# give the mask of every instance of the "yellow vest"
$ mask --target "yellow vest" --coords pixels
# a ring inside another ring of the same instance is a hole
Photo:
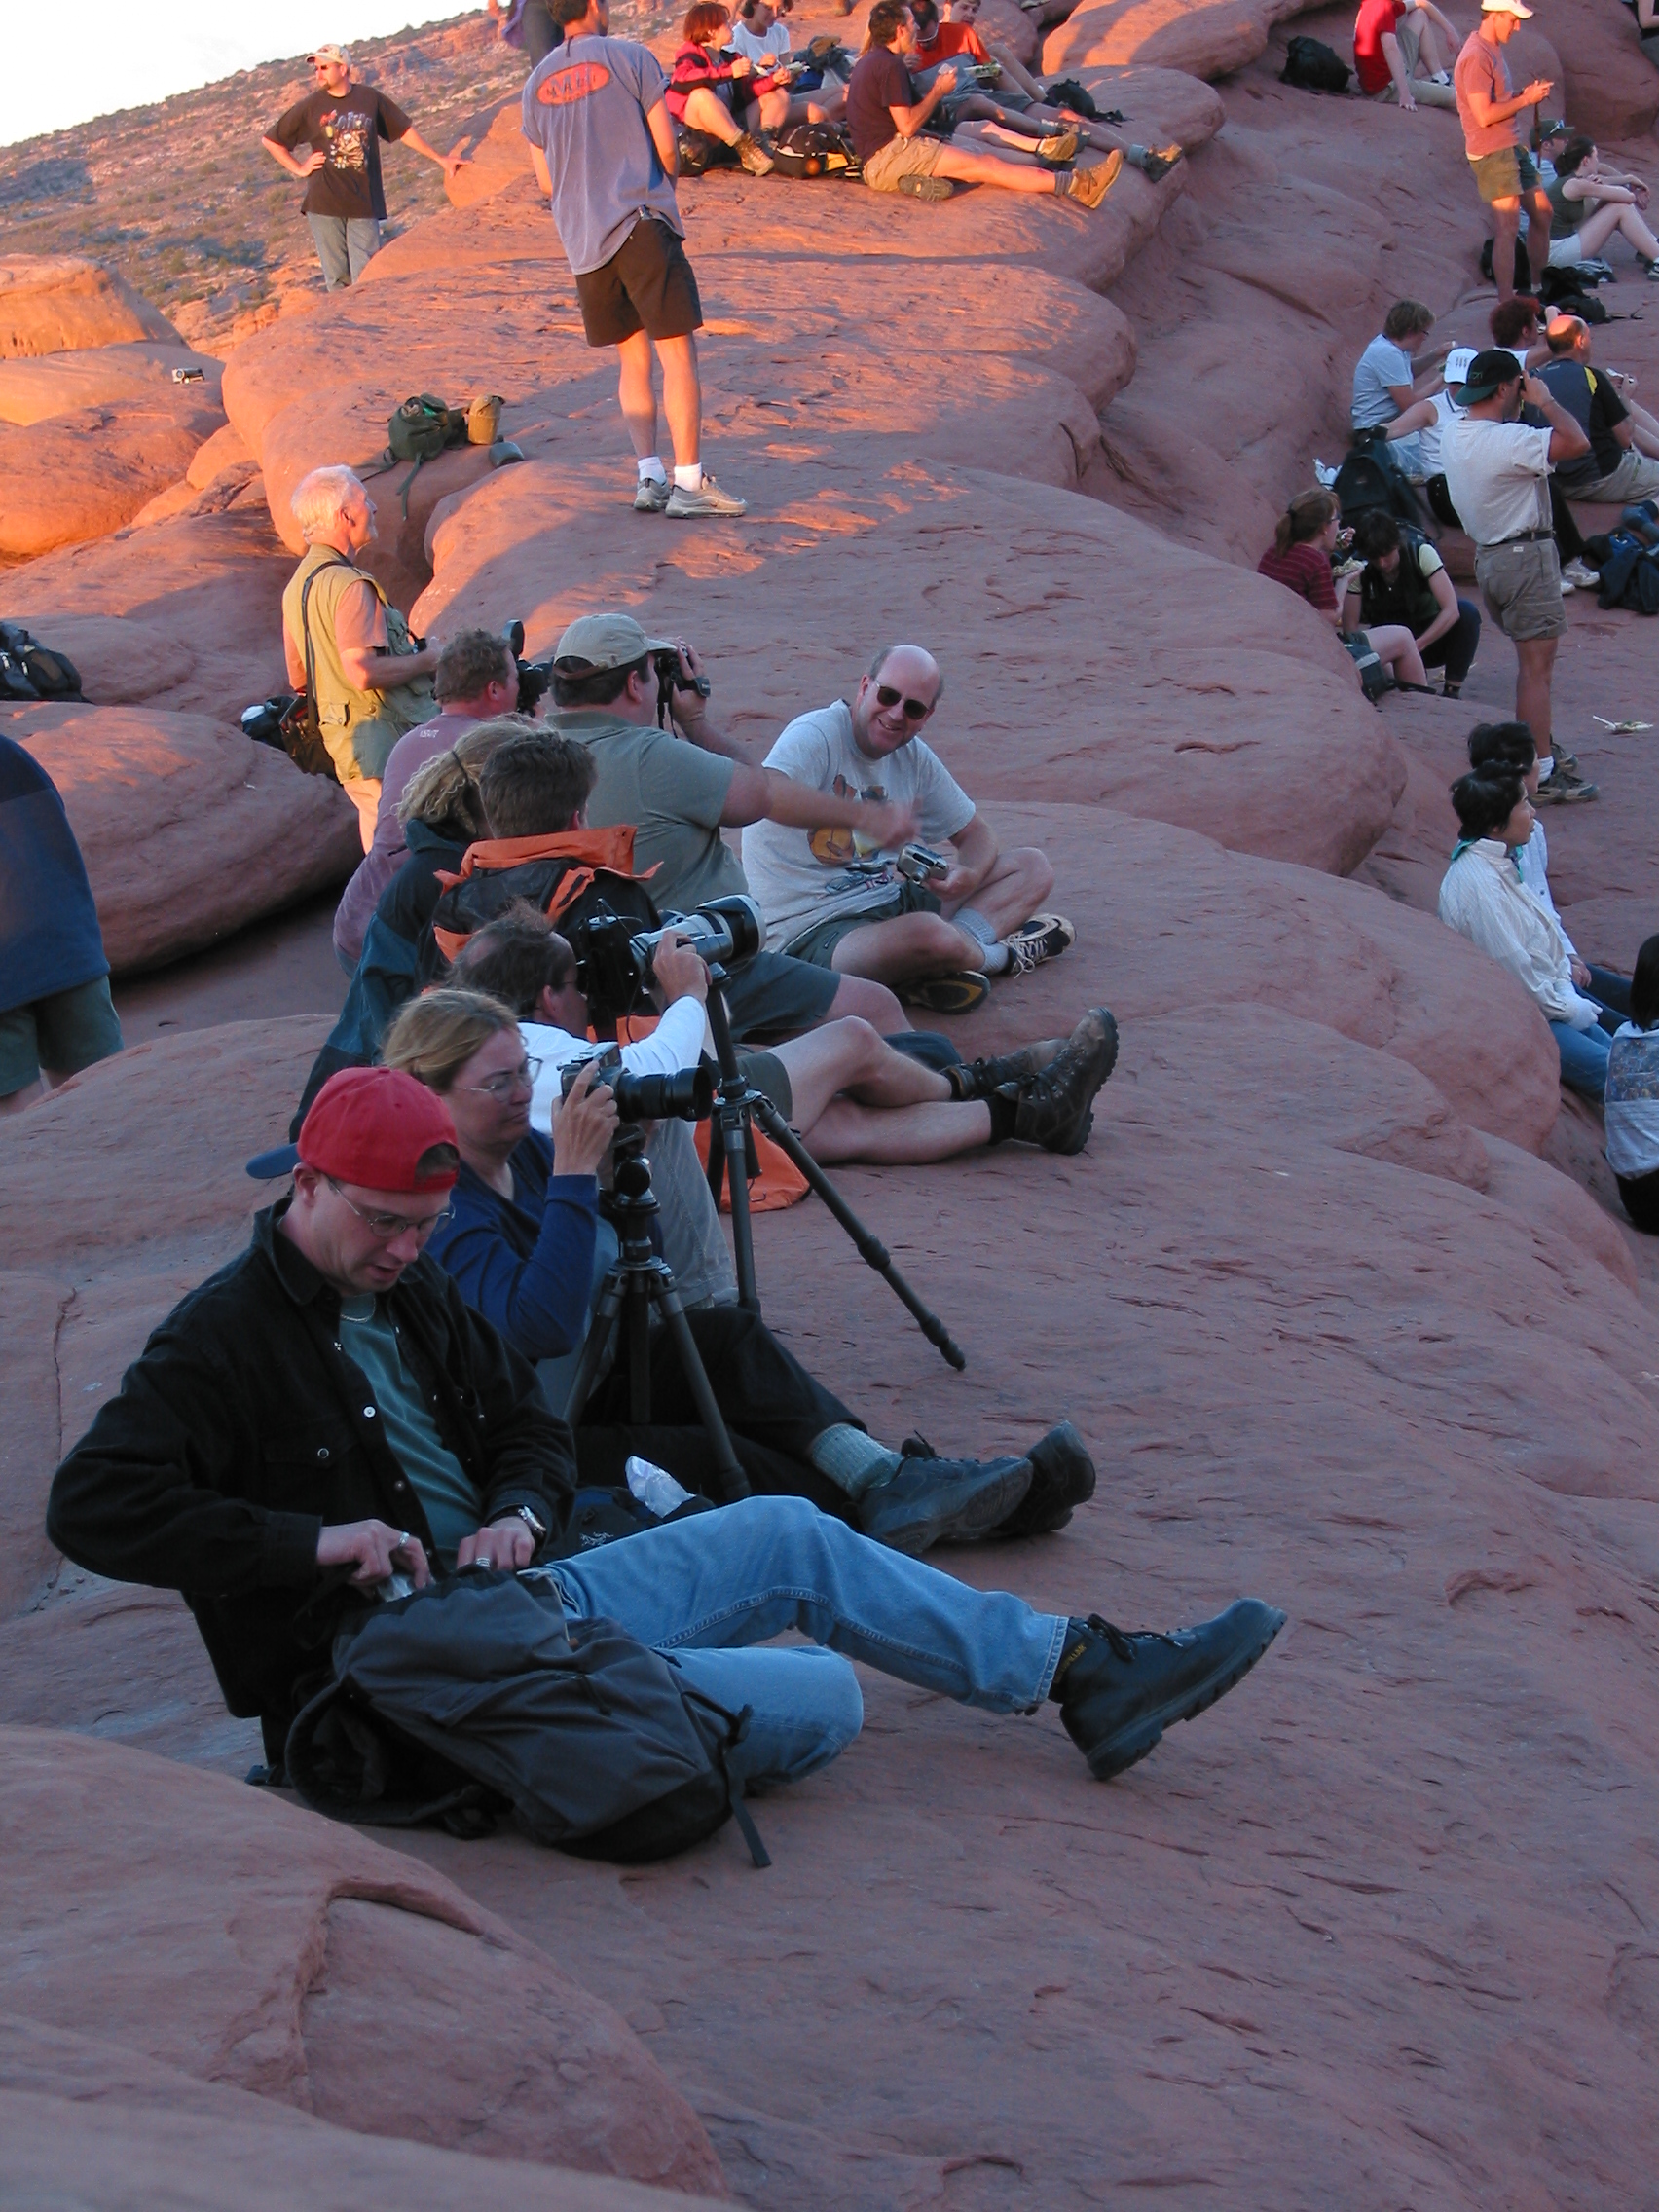
[[[321,737],[342,783],[381,778],[387,758],[401,734],[435,716],[437,709],[429,676],[385,690],[358,690],[347,679],[335,638],[337,612],[344,590],[356,583],[366,584],[385,608],[389,652],[402,655],[415,652],[406,620],[372,578],[329,545],[310,546],[285,589],[282,602],[284,627],[305,661],[308,629],[311,669]],[[314,576],[306,604],[306,625],[301,622],[301,605],[308,580]]]

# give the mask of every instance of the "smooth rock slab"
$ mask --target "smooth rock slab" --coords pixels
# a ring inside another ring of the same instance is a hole
[[[76,350],[149,341],[180,346],[184,344],[170,323],[117,274],[99,263],[72,256],[12,255],[0,259],[0,359],[26,358]]]
[[[196,400],[216,395],[223,365],[211,356],[194,353],[175,344],[142,341],[32,357],[0,359],[0,422],[21,425],[82,409],[173,392],[172,370],[185,366],[203,371],[203,386],[189,387]]]
[[[169,382],[128,399],[54,414],[23,426],[0,422],[0,560],[26,562],[59,547],[107,535],[132,519],[157,492],[183,477],[199,446],[223,421],[216,395],[208,385],[172,387]]]

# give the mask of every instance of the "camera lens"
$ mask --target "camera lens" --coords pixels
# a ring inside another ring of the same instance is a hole
[[[679,1119],[690,1121],[706,1119],[712,1111],[714,1092],[713,1077],[707,1065],[701,1065],[670,1074],[639,1075],[619,1070],[611,1082],[619,1119],[630,1122]]]

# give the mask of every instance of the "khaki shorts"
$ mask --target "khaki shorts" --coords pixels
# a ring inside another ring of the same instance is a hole
[[[944,140],[919,133],[910,139],[898,135],[863,166],[863,179],[867,186],[878,191],[898,191],[901,176],[933,174],[945,149]]]
[[[1476,547],[1476,574],[1489,613],[1512,642],[1525,642],[1561,636],[1567,629],[1558,552],[1552,539]]]
[[[1485,204],[1493,204],[1501,200],[1514,199],[1537,186],[1538,172],[1529,151],[1518,147],[1508,147],[1485,156],[1471,158],[1470,166],[1479,196]]]

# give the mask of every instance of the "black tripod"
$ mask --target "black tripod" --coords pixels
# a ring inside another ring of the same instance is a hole
[[[720,1070],[710,1143],[709,1183],[718,1206],[722,1175],[730,1191],[735,1263],[740,1304],[759,1313],[748,1196],[748,1175],[751,1162],[750,1123],[755,1120],[794,1164],[853,1242],[863,1260],[882,1276],[948,1364],[959,1372],[967,1366],[966,1356],[938,1316],[926,1306],[896,1268],[886,1247],[866,1228],[808,1153],[772,1101],[746,1081],[735,1053],[723,993],[727,973],[719,964],[709,966],[708,1015]]]
[[[563,1416],[572,1430],[579,1424],[616,1321],[621,1326],[616,1359],[627,1362],[630,1423],[641,1426],[650,1424],[650,1322],[654,1309],[672,1340],[717,1463],[722,1504],[752,1494],[712,1389],[670,1269],[651,1247],[649,1222],[658,1209],[650,1181],[650,1168],[635,1129],[633,1146],[616,1159],[612,1209],[620,1250],[601,1288]]]

